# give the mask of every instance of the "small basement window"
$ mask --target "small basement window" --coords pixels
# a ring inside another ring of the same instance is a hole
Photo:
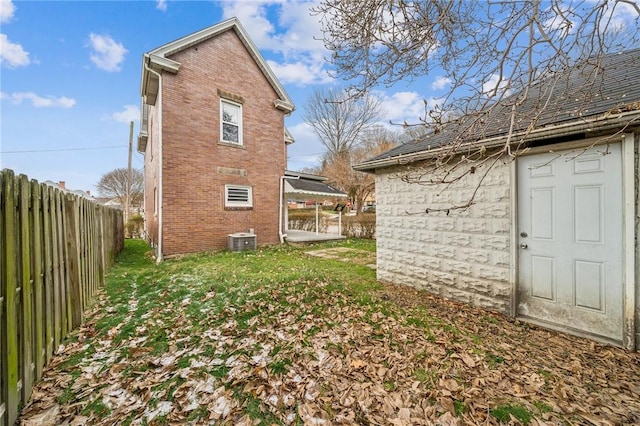
[[[248,186],[232,185],[225,185],[225,207],[246,207],[252,207],[252,187]]]

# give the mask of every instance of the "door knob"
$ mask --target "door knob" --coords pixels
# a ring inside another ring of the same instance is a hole
[[[525,243],[521,243],[520,246],[521,249],[527,249],[528,247],[529,246]]]

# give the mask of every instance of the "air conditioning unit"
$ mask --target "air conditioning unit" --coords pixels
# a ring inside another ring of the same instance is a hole
[[[251,250],[256,250],[256,235],[249,233],[235,233],[228,235],[228,248],[233,252],[237,252]]]

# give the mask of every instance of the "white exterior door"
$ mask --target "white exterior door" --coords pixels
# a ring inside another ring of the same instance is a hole
[[[570,331],[584,332],[620,342],[623,334],[622,211],[622,164],[620,143],[592,148],[583,153],[579,151],[540,154],[520,157],[518,161],[518,251],[519,259],[518,282],[518,315],[551,324]]]

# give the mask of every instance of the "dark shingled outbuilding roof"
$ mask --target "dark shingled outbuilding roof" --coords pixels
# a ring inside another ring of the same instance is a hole
[[[536,131],[555,127],[560,125],[587,123],[590,119],[599,118],[606,119],[625,112],[634,111],[640,112],[640,49],[605,55],[598,66],[588,60],[571,68],[564,74],[551,79],[547,79],[531,87],[529,95],[525,102],[518,107],[513,134],[520,133],[521,137],[513,139],[515,143],[523,142]],[[445,124],[439,133],[432,133],[410,142],[406,143],[355,166],[357,170],[369,171],[379,167],[384,167],[403,162],[409,162],[416,157],[429,158],[428,152],[461,141],[470,143],[503,137],[508,134],[510,123],[511,103],[523,93],[517,93],[510,96],[498,105],[485,111],[467,115],[455,121]],[[531,125],[534,132],[527,132]],[[495,146],[504,144],[503,140]],[[593,130],[597,130],[595,123]]]
[[[347,194],[323,182],[327,180],[327,178],[320,176],[307,174],[299,172],[287,171],[285,173],[285,181],[287,185],[285,187],[285,193],[289,195],[299,195],[305,198],[315,198],[347,197]]]
[[[302,193],[317,194],[321,194],[331,196],[345,196],[345,193],[332,187],[322,182],[305,179],[285,179],[291,186],[296,192]]]

